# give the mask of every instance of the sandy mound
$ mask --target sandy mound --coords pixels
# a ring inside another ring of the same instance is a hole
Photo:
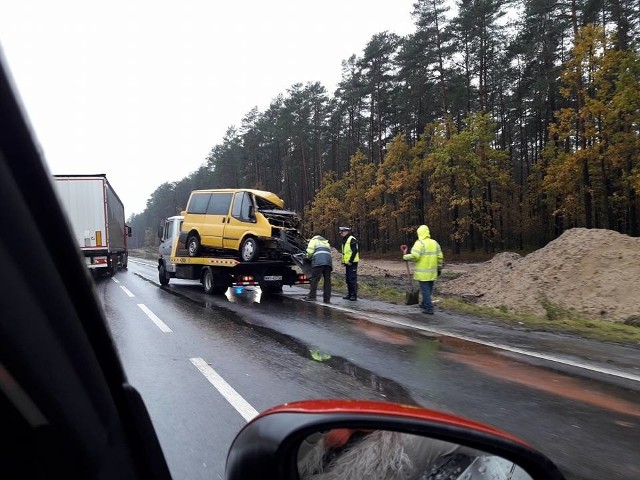
[[[585,316],[617,321],[625,321],[640,314],[640,238],[631,237],[610,230],[577,228],[569,230],[543,248],[523,257],[514,253],[502,253],[470,272],[450,281],[439,283],[438,288],[442,294],[476,297],[478,304],[495,307],[505,306],[511,311],[531,313],[542,316],[546,314],[545,303],[565,309],[571,309]]]

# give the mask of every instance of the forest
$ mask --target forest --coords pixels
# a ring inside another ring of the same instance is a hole
[[[307,238],[318,232],[336,243],[338,225],[351,226],[364,252],[384,254],[414,240],[416,227],[425,223],[445,250],[454,253],[537,249],[573,227],[610,229],[633,236],[640,236],[640,45],[640,2],[618,0],[457,0],[454,10],[443,0],[417,0],[411,14],[416,31],[404,37],[387,31],[373,35],[361,52],[341,61],[341,80],[332,94],[320,83],[295,84],[275,96],[265,112],[255,108],[245,114],[239,126],[229,126],[221,142],[213,146],[200,168],[180,180],[160,185],[148,199],[145,211],[128,219],[134,231],[133,247],[156,245],[156,231],[162,219],[183,211],[191,190],[205,188],[253,188],[278,193],[288,209],[301,213]]]

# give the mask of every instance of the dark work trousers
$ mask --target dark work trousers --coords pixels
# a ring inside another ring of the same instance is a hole
[[[351,265],[345,264],[346,269],[345,274],[345,279],[347,284],[348,292],[348,296],[351,297],[357,298],[357,271],[358,263],[356,262]]]
[[[320,266],[312,267],[312,274],[310,280],[309,298],[315,298],[318,285],[320,278],[323,277],[323,298],[324,302],[330,302],[331,294],[331,277],[332,267],[328,265],[324,265]]]

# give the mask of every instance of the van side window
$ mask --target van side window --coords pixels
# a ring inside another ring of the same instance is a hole
[[[187,212],[194,214],[203,214],[207,212],[207,207],[211,193],[194,193],[191,197],[189,203],[187,207]]]
[[[227,215],[229,211],[230,206],[232,197],[232,193],[211,193],[211,199],[207,208],[206,213],[210,215]]]
[[[252,210],[253,204],[251,196],[248,192],[237,192],[234,197],[234,202],[232,212],[232,216],[242,221],[248,222],[254,220],[253,209]]]

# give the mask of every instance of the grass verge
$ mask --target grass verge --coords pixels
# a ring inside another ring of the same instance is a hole
[[[439,297],[436,290],[434,297],[442,309],[488,319],[519,330],[542,331],[575,335],[583,338],[616,343],[632,346],[640,346],[640,327],[617,322],[588,318],[546,302],[544,306],[546,311],[546,316],[542,317],[508,311],[505,307],[499,308],[484,307],[459,298],[451,297]],[[406,288],[386,284],[384,280],[373,277],[359,279],[358,285],[359,296],[366,298],[372,298],[394,304],[404,305]],[[335,291],[346,290],[346,285],[344,281],[334,277],[332,286]]]
[[[443,308],[458,312],[486,318],[506,324],[515,328],[577,335],[584,338],[636,346],[640,345],[640,328],[622,323],[584,317],[553,305],[544,305],[547,312],[546,317],[510,312],[503,308],[493,308],[476,305],[457,298],[442,298],[439,303]]]

